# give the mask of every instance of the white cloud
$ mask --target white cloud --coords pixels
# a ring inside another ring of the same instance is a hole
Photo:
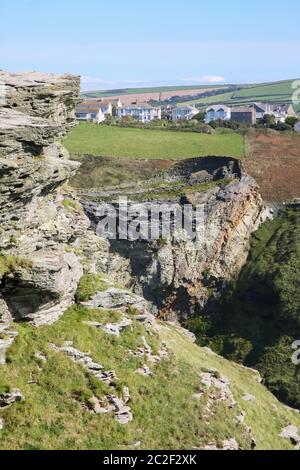
[[[108,81],[100,78],[87,76],[82,75],[81,78],[82,83],[89,84],[99,83],[102,84],[114,83],[115,82]]]
[[[87,84],[94,84],[98,83],[99,84],[108,84],[112,85],[123,84],[144,84],[149,83],[149,80],[138,80],[140,79],[133,80],[135,79],[127,80],[108,80],[96,77],[92,77],[83,75],[81,78],[82,83]]]
[[[137,79],[137,80],[132,79],[128,80],[124,79],[125,80],[108,80],[97,77],[94,77],[83,75],[82,74],[81,79],[82,91],[90,91],[100,87],[102,89],[110,89],[118,87],[119,88],[126,88],[129,86],[133,86],[137,87],[145,85],[149,85],[149,80],[141,80]]]
[[[193,82],[208,83],[220,83],[225,81],[225,79],[223,76],[205,75],[203,76],[189,77],[181,79],[183,81]]]

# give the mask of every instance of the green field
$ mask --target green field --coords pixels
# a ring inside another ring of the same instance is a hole
[[[226,93],[213,96],[206,98],[199,99],[189,101],[188,104],[197,104],[205,106],[211,104],[221,103],[231,105],[239,105],[248,104],[252,102],[258,101],[276,103],[291,103],[293,91],[292,86],[293,80],[286,80],[288,81],[283,81],[250,86],[246,86],[235,92]],[[300,111],[300,105],[295,105],[294,107],[296,111]]]
[[[87,91],[82,93],[82,96],[85,97],[95,98],[97,97],[101,98],[118,95],[120,96],[125,95],[135,94],[152,93],[156,93],[174,91],[174,92],[184,90],[196,90],[213,88],[220,88],[229,86],[227,85],[221,85],[201,85],[179,86],[167,86],[155,87],[133,88],[118,89],[106,90],[101,90]]]
[[[147,129],[141,129],[125,128],[91,124],[85,123],[81,123],[71,131],[64,143],[71,154],[82,155],[88,154],[97,156],[114,157],[150,158],[157,159],[163,158],[174,159],[180,159],[199,156],[227,156],[244,157],[244,140],[242,136],[238,134],[212,135],[189,132],[168,131]]]
[[[231,91],[232,92],[228,92],[204,98],[192,100],[182,103],[184,105],[191,104],[189,105],[200,104],[206,104],[225,103],[229,102],[232,98],[235,92]]]

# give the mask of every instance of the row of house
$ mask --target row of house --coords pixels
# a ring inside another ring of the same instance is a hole
[[[99,123],[104,122],[108,117],[113,115],[119,118],[130,116],[143,123],[162,119],[162,111],[161,107],[152,106],[147,103],[134,103],[127,105],[123,105],[120,99],[115,100],[95,99],[88,99],[77,105],[76,116],[78,120],[85,121],[93,121]],[[275,105],[267,103],[256,102],[248,106],[230,107],[221,104],[209,106],[206,110],[204,122],[208,124],[215,120],[233,121],[250,125],[256,124],[257,119],[261,120],[267,115],[273,116],[276,123],[285,121],[287,117],[296,115],[292,105]],[[179,120],[191,120],[199,111],[196,107],[188,105],[171,107],[165,114],[174,121]]]
[[[256,123],[257,119],[260,120],[264,118],[264,116],[269,115],[273,116],[276,123],[283,122],[290,116],[295,116],[296,114],[293,109],[292,105],[274,105],[267,103],[256,102],[249,106],[231,107],[224,105],[214,105],[207,108],[205,116],[205,123],[209,124],[210,122],[218,120],[229,121],[233,121],[246,124],[253,125]]]
[[[161,107],[153,107],[146,103],[134,103],[124,106],[120,100],[113,100],[90,99],[82,102],[76,108],[76,116],[79,121],[93,121],[99,123],[104,122],[108,117],[113,115],[119,118],[130,116],[141,122],[148,122],[154,120],[160,120],[162,116]],[[177,106],[173,108],[170,113],[171,120],[191,120],[199,111],[194,106],[190,106]]]

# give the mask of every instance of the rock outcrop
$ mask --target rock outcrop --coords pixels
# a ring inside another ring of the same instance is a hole
[[[78,168],[78,163],[69,160],[67,151],[63,148],[60,142],[66,133],[75,123],[74,107],[78,100],[80,81],[79,77],[69,76],[56,77],[52,75],[33,73],[19,75],[0,72],[0,82],[5,85],[5,95],[1,102],[0,113],[0,256],[1,265],[0,274],[0,291],[1,295],[0,316],[4,319],[12,318],[18,320],[29,319],[38,324],[48,323],[58,318],[73,300],[78,281],[82,274],[82,268],[77,256],[71,252],[67,252],[66,247],[88,228],[89,223],[81,211],[69,212],[64,203],[65,195],[61,187]]]
[[[187,160],[172,170],[172,174],[162,176],[168,181],[173,181],[172,191],[166,190],[165,182],[161,181],[164,189],[157,189],[157,181],[151,193],[148,184],[142,196],[140,188],[137,195],[134,190],[126,194],[130,200],[129,207],[136,207],[137,211],[147,210],[150,214],[151,203],[178,204],[182,206],[188,204],[202,208],[204,216],[200,240],[196,245],[184,232],[176,232],[160,241],[140,240],[136,241],[118,240],[111,241],[110,251],[114,262],[108,259],[106,270],[109,274],[126,283],[126,272],[131,274],[126,284],[138,294],[143,296],[152,303],[153,311],[168,319],[176,317],[181,319],[199,313],[209,300],[219,293],[240,271],[248,256],[250,236],[269,215],[269,211],[264,204],[255,181],[249,177],[238,160],[231,158],[209,157]],[[95,194],[82,200],[86,212],[95,227],[98,221],[97,214],[98,202],[101,198],[101,193],[95,202]],[[120,190],[116,195],[112,192],[111,197],[120,196]],[[181,190],[176,185],[177,180]]]

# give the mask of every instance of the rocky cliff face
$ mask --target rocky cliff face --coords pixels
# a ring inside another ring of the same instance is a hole
[[[177,178],[179,184],[183,185],[182,190],[162,193],[162,189],[157,189],[157,181],[153,191],[145,190],[143,196],[141,188],[127,193],[132,202],[136,196],[140,206],[149,207],[149,201],[154,202],[189,204],[202,207],[205,215],[202,236],[197,246],[180,232],[159,242],[150,242],[146,241],[132,242],[120,240],[112,241],[110,251],[113,255],[113,262],[109,261],[107,271],[127,284],[153,304],[154,311],[166,318],[184,318],[199,313],[210,298],[216,295],[238,274],[248,255],[250,234],[257,229],[268,213],[260,195],[258,187],[254,180],[245,173],[241,164],[233,158],[206,157],[208,158],[193,159],[180,163],[170,175],[165,174],[164,179]],[[94,223],[97,223],[97,205],[92,198],[83,202],[86,212]]]
[[[82,273],[82,268],[77,256],[66,248],[87,230],[88,222],[81,212],[67,210],[64,203],[65,192],[61,187],[76,170],[79,164],[69,160],[67,152],[60,143],[67,130],[75,124],[74,108],[79,96],[80,77],[67,76],[57,77],[52,75],[31,73],[19,75],[0,72],[0,82],[5,85],[5,95],[2,99],[0,110],[0,218],[1,222],[0,237],[0,317],[21,320],[27,318],[39,323],[50,322],[57,318],[73,300],[78,281]]]

